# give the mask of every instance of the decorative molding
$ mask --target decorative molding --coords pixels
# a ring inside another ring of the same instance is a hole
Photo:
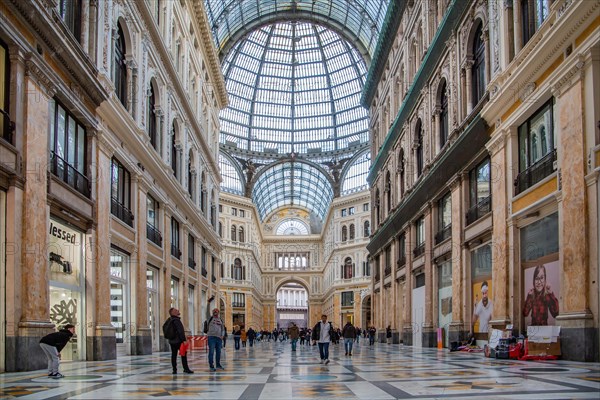
[[[523,102],[535,91],[536,87],[536,86],[535,82],[528,82],[521,90],[521,92],[519,96],[520,100]]]
[[[49,98],[53,97],[57,90],[57,88],[53,81],[52,77],[48,74],[46,68],[41,68],[38,64],[39,61],[34,59],[33,53],[31,53],[25,56],[25,76],[28,76],[36,81],[46,93]]]
[[[492,157],[494,156],[505,147],[505,136],[503,132],[499,132],[494,135],[491,138],[486,144],[486,148]]]
[[[585,60],[583,56],[579,54],[578,60],[572,68],[571,68],[560,78],[551,86],[552,93],[559,97],[570,87],[575,83],[580,80],[584,79],[584,72]]]

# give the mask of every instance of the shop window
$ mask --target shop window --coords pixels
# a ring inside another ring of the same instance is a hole
[[[553,98],[543,106],[530,118],[518,128],[519,169],[519,173],[515,181],[515,195],[520,193],[533,186],[556,171],[556,153],[554,136],[553,111]]]
[[[126,50],[126,46],[124,34],[120,21],[117,25],[117,37],[115,38],[115,42],[113,68],[113,77],[115,88],[115,92],[122,105],[127,109],[127,79]]]
[[[87,145],[86,132],[83,126],[57,101],[54,100],[50,102],[50,133],[51,173],[86,197],[90,197],[90,184],[86,174],[86,151]]]
[[[63,22],[74,36],[78,42],[81,40],[81,26],[82,4],[82,0],[59,0],[59,14]]]
[[[151,195],[147,195],[147,239],[159,246],[162,246],[162,235],[159,229],[159,203]]]
[[[10,62],[8,48],[1,40],[0,42],[0,115],[2,119],[0,122],[0,138],[12,144],[13,140],[13,133],[16,125],[10,119],[9,111],[10,97]]]
[[[473,109],[477,105],[482,98],[485,92],[485,45],[482,36],[482,24],[480,21],[475,32],[472,45],[473,65],[471,71],[472,97]]]
[[[116,343],[124,343],[128,341],[129,323],[129,314],[128,314],[130,298],[129,285],[129,277],[130,255],[113,248],[110,254],[110,313],[111,323],[115,329]]]
[[[490,159],[487,158],[469,172],[469,208],[466,214],[466,224],[468,225],[476,221],[491,211],[491,184]]]
[[[133,226],[133,221],[134,217],[131,211],[131,180],[129,171],[115,158],[112,159],[111,174],[111,213],[129,226]]]
[[[437,280],[438,284],[438,326],[444,329],[446,333],[445,338],[445,345],[448,346],[448,329],[452,321],[452,264],[450,260],[448,260],[441,263],[437,268],[438,278]]]
[[[195,269],[196,265],[195,256],[195,238],[190,234],[188,234],[188,266],[193,269]]]
[[[348,292],[342,292],[341,295],[342,307],[352,307],[354,303],[354,293],[350,291],[346,291]]]
[[[180,243],[180,239],[179,222],[173,217],[171,217],[171,255],[179,260],[181,256]]]
[[[448,193],[438,201],[437,208],[437,213],[438,219],[437,223],[438,227],[438,231],[435,236],[435,243],[438,244],[447,239],[451,237],[451,225],[452,221],[451,206],[451,193]]]

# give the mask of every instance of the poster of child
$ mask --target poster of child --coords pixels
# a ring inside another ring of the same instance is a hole
[[[559,274],[559,265],[558,261],[548,262],[524,269],[524,293],[523,316],[525,319],[525,326],[536,326],[555,325],[555,318],[559,313],[559,304],[558,299],[560,295]]]

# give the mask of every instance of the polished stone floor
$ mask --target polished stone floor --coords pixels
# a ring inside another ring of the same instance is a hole
[[[0,374],[0,399],[152,399],[159,398],[188,399],[307,399],[327,398],[372,400],[377,399],[431,398],[508,399],[576,399],[585,398],[600,399],[600,364],[559,361],[539,362],[489,359],[478,353],[450,353],[446,350],[422,349],[380,343],[370,346],[361,341],[360,345],[355,347],[352,357],[345,356],[342,344],[332,346],[329,365],[320,365],[317,346],[300,346],[294,354],[289,343],[259,343],[252,347],[235,351],[228,343],[223,362],[226,371],[210,372],[206,360],[206,352],[196,350],[190,356],[190,366],[196,373],[192,375],[172,375],[168,353],[160,353],[148,356],[124,356],[115,361],[95,362],[63,362],[60,370],[66,377],[58,380],[48,378],[45,371]]]

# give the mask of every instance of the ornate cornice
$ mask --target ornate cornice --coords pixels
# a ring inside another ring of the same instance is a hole
[[[577,61],[573,67],[572,67],[561,77],[551,86],[552,93],[560,97],[563,92],[575,83],[580,80],[584,78],[584,72],[585,60],[583,56],[579,55]]]
[[[41,61],[32,53],[30,53],[25,56],[25,75],[30,77],[36,81],[46,93],[49,98],[53,97],[57,90],[54,80],[47,71],[47,69],[40,66]]]

